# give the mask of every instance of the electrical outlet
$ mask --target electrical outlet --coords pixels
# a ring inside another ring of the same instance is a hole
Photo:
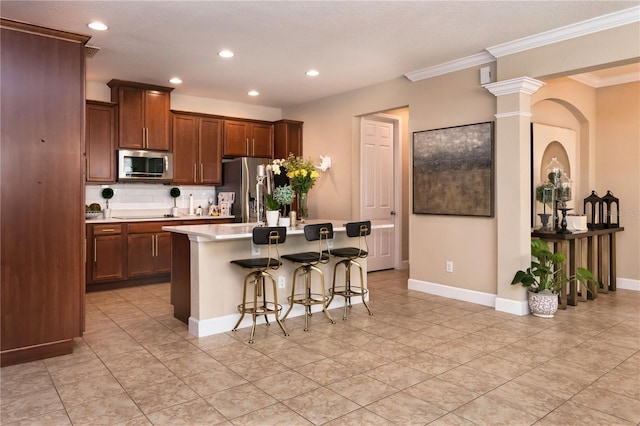
[[[446,261],[446,272],[451,273],[453,272],[453,261]]]
[[[281,289],[285,288],[286,283],[286,279],[285,276],[278,276],[278,288]]]
[[[251,252],[252,256],[257,256],[261,254],[261,250],[260,247],[252,243],[251,248]]]

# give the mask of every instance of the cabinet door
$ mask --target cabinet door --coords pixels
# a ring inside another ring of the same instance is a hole
[[[172,114],[172,136],[174,160],[174,170],[173,183],[178,184],[192,184],[196,183],[198,146],[198,129],[197,124],[198,118],[190,115]]]
[[[154,273],[171,273],[171,232],[163,232],[154,235],[155,239]]]
[[[120,86],[118,89],[119,140],[118,144],[120,148],[139,149],[145,148],[145,124],[144,113],[145,91],[141,89],[132,87]]]
[[[273,126],[269,124],[252,123],[251,148],[251,156],[256,157],[273,158]]]
[[[274,124],[274,158],[285,159],[291,154],[295,156],[302,156],[302,122],[279,121]]]
[[[199,181],[203,184],[218,185],[222,183],[222,145],[221,141],[222,137],[222,120],[200,117],[199,142],[199,159],[200,163],[199,168]]]
[[[93,240],[93,252],[92,281],[119,280],[124,278],[124,269],[123,260],[124,240],[122,235],[112,235],[110,236],[96,236]]]
[[[148,275],[152,275],[154,272],[154,259],[155,245],[154,234],[129,234],[127,237],[127,273],[128,277],[132,277]]]
[[[115,105],[111,104],[96,103],[88,101],[86,105],[85,141],[87,166],[86,177],[87,182],[115,182],[115,163],[116,135],[115,118],[116,110]]]
[[[240,157],[249,155],[249,148],[250,124],[246,122],[228,120],[224,120],[224,127],[223,150],[223,156]]]
[[[170,94],[165,92],[150,90],[144,92],[145,101],[144,106],[145,108],[144,113],[146,132],[146,149],[157,150],[171,151],[169,127]]]

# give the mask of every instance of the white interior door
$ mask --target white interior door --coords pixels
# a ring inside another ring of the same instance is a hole
[[[395,193],[394,178],[395,130],[393,121],[374,116],[362,117],[361,124],[361,214],[362,220],[369,220],[374,224],[394,224],[396,215],[394,209]],[[395,250],[395,228],[374,230],[368,239],[369,253],[367,260],[368,270],[373,271],[394,268]]]

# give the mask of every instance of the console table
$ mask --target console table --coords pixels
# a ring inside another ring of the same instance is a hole
[[[593,290],[592,297],[596,299],[598,292],[616,291],[616,233],[623,231],[623,227],[595,229],[586,231],[563,234],[535,231],[531,233],[531,237],[538,238],[543,241],[553,243],[555,252],[562,252],[568,261],[562,267],[567,276],[573,275],[577,272],[578,263],[576,256],[576,246],[586,239],[587,243],[587,263],[586,268],[592,272],[599,284],[599,288]],[[572,281],[568,287],[564,286],[560,294],[559,308],[566,309],[567,305],[575,306],[578,302],[577,282]],[[583,291],[580,298],[583,302],[587,300],[587,291]]]

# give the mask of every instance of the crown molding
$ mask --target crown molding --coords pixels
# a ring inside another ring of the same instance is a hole
[[[629,73],[613,77],[605,78],[601,78],[591,73],[584,73],[568,77],[583,84],[590,86],[594,88],[599,88],[628,83],[638,81],[638,74],[634,73]]]
[[[495,58],[488,52],[482,52],[477,54],[447,62],[438,65],[417,70],[405,74],[406,78],[413,82],[433,77],[476,66],[494,62]]]
[[[640,6],[630,8],[583,21],[534,35],[487,48],[487,51],[497,58],[527,50],[598,32],[637,22],[640,22]]]
[[[492,83],[490,83],[482,86],[491,92],[494,96],[499,96],[516,93],[524,93],[530,95],[534,93],[546,83],[529,77],[521,77]]]

